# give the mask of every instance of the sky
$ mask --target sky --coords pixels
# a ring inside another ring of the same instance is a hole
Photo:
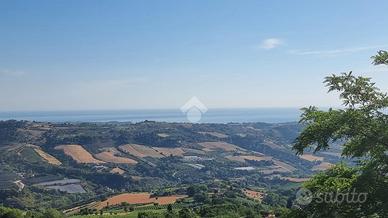
[[[197,0],[125,0],[50,0],[44,1],[0,0],[0,111],[65,110],[150,109],[179,108],[195,95],[208,108],[300,107],[312,105],[327,107],[341,105],[335,93],[328,94],[322,82],[325,76],[335,73],[352,71],[357,75],[370,76],[384,92],[388,87],[388,67],[372,67],[370,57],[382,48],[388,50],[388,1],[334,0],[315,1]]]

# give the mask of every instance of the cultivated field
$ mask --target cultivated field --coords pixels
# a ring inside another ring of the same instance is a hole
[[[126,144],[128,145],[123,145],[119,147],[122,151],[131,155],[141,158],[146,157],[150,157],[159,158],[167,156],[182,156],[186,152],[181,148],[176,148],[156,147],[150,147],[142,145],[134,144]]]
[[[243,150],[243,149],[235,145],[224,142],[203,142],[198,144],[204,148],[201,150],[208,151],[222,150],[227,151],[234,151]]]
[[[81,181],[77,179],[63,179],[61,180],[55,180],[43,182],[35,184],[33,185],[38,186],[42,186],[46,189],[53,190],[58,190],[63,192],[72,193],[87,193],[81,185]]]
[[[241,155],[239,156],[226,156],[227,159],[234,161],[245,162],[247,160],[263,161],[266,160],[272,160],[272,157],[265,156],[261,156],[245,155]]]
[[[115,156],[116,153],[112,151],[106,151],[99,153],[95,155],[96,158],[105,162],[113,163],[126,164],[137,164],[137,161],[127,158],[123,157]]]
[[[34,151],[45,160],[49,163],[55,165],[61,165],[62,163],[57,159],[53,156],[45,152],[39,148],[34,148]]]
[[[149,157],[160,158],[164,156],[151,147],[143,146],[145,145],[131,144],[126,144],[128,145],[123,145],[119,147],[123,152],[127,153],[136,157],[142,158],[145,157]]]
[[[264,143],[268,146],[274,149],[285,149],[283,147],[277,144],[270,140],[266,140],[268,139],[264,140]]]
[[[70,193],[68,194],[81,193],[86,193],[86,192],[83,187],[79,184],[69,184],[65,185],[59,185],[47,186],[44,188],[51,190],[57,190],[63,192]]]
[[[222,138],[226,138],[230,137],[228,135],[216,132],[198,132],[201,134],[205,135],[209,135],[219,138],[224,139]]]
[[[323,171],[328,169],[332,167],[334,165],[332,164],[327,162],[324,162],[320,163],[320,164],[313,167],[312,170],[315,171]]]
[[[287,172],[292,172],[298,169],[296,169],[296,168],[288,164],[278,160],[274,159],[273,158],[273,162],[278,166],[283,169]]]
[[[106,200],[99,203],[96,207],[97,209],[101,209],[107,206],[117,205],[123,203],[121,202],[126,202],[130,204],[149,204],[156,203],[160,205],[172,204],[176,202],[177,199],[179,199],[187,197],[188,196],[182,195],[165,196],[161,197],[151,197],[150,193],[143,192],[145,193],[127,193],[121,194],[111,197]]]
[[[308,178],[302,178],[286,177],[280,177],[280,178],[285,180],[291,182],[299,183],[304,182],[310,179]]]
[[[59,150],[63,150],[64,153],[69,156],[78,163],[93,163],[97,164],[101,163],[105,163],[105,162],[95,159],[92,155],[81,146],[79,145],[59,145],[61,146],[56,146],[55,149]]]
[[[181,148],[167,148],[157,147],[153,147],[154,150],[165,156],[184,156],[182,155],[186,152]]]
[[[165,196],[153,198],[154,200],[153,202],[158,204],[161,205],[166,205],[175,203],[178,199],[186,198],[188,196],[184,195],[174,195],[172,196]]]
[[[125,173],[125,171],[118,167],[116,167],[112,169],[111,168],[110,173],[114,174],[118,174],[121,175]]]
[[[264,167],[260,169],[260,172],[267,175],[271,174],[278,173],[292,172],[296,170],[296,168],[288,164],[275,159],[272,159],[275,165],[273,165],[268,167]]]
[[[319,157],[311,154],[304,154],[299,157],[305,160],[312,161],[310,162],[317,161],[323,161],[324,158],[323,157]]]
[[[339,157],[337,158],[341,157],[341,152],[319,152],[322,154],[331,155],[329,156]]]
[[[205,151],[196,149],[188,148],[181,148],[183,149],[185,153],[189,153],[199,155],[205,155],[206,153]]]

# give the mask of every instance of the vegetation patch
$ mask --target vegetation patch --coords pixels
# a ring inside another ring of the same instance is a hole
[[[265,194],[266,193],[251,190],[249,189],[243,189],[243,192],[245,196],[252,199],[261,201],[264,198]]]

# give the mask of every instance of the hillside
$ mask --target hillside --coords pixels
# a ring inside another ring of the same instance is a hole
[[[169,187],[182,187],[194,184],[209,184],[215,181],[237,182],[244,187],[259,187],[269,192],[276,192],[277,187],[286,184],[299,183],[309,177],[314,171],[325,169],[338,160],[338,151],[328,152],[316,155],[309,154],[299,157],[295,155],[290,146],[301,129],[298,123],[269,124],[263,123],[198,124],[147,122],[134,123],[55,123],[13,121],[1,121],[0,125],[1,175],[1,204],[18,208],[51,207],[61,209],[66,209],[104,199],[116,193],[131,192],[139,192],[156,193]]]

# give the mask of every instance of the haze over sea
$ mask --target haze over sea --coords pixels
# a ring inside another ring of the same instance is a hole
[[[141,122],[147,120],[151,121],[172,122],[188,122],[185,114],[178,109],[163,109],[156,110],[149,109],[145,110],[110,110],[71,111],[37,111],[29,112],[25,111],[9,112],[0,112],[0,120],[7,120],[11,119],[20,120],[38,121],[57,122],[107,122],[111,121],[124,122]],[[251,122],[260,122],[277,123],[298,121],[301,113],[299,109],[295,108],[257,108],[253,109],[210,109],[202,115],[201,123],[227,123],[234,122],[238,123]]]

